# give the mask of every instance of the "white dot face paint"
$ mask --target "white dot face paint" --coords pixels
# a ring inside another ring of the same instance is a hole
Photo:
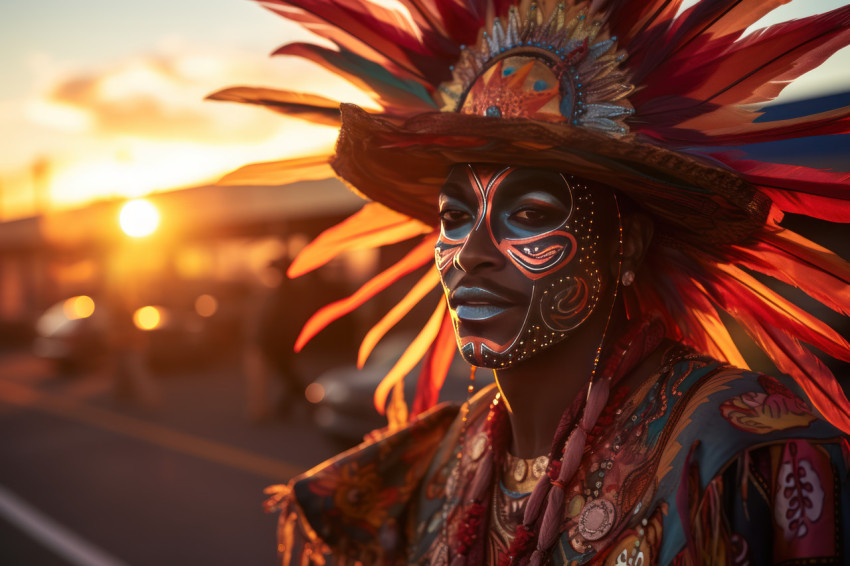
[[[562,340],[591,314],[599,301],[601,282],[599,271],[599,235],[593,220],[596,212],[590,190],[565,175],[550,170],[463,164],[455,166],[449,174],[440,195],[441,234],[435,250],[436,264],[440,273],[461,352],[466,360],[473,365],[498,369],[507,367]]]

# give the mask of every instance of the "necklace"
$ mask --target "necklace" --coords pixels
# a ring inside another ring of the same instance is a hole
[[[500,557],[504,555],[513,542],[517,528],[522,522],[526,503],[535,485],[546,474],[550,458],[546,455],[524,460],[507,452],[500,468],[498,487],[492,490],[491,505],[489,516],[490,520],[490,527],[488,531],[488,557]]]
[[[512,455],[508,452],[501,467],[501,482],[505,488],[511,491],[519,493],[530,493],[536,483],[546,472],[549,462],[549,455],[544,455],[529,459],[520,458]]]

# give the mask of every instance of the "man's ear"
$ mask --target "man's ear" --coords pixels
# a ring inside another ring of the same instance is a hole
[[[651,242],[654,232],[654,223],[648,215],[642,212],[635,212],[623,217],[623,248],[622,265],[617,265],[617,259],[612,263],[613,273],[630,271],[636,272],[642,263]]]

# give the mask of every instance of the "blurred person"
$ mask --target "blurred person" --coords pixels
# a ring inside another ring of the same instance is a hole
[[[161,406],[161,391],[149,366],[148,358],[149,342],[148,335],[134,325],[133,318],[134,309],[130,307],[119,298],[107,306],[107,370],[112,376],[114,387],[113,391],[116,399],[123,402],[134,403],[146,408],[155,408]]]
[[[106,361],[106,370],[113,381],[113,394],[117,400],[138,405],[147,408],[158,408],[162,402],[161,390],[150,368],[148,356],[150,343],[148,332],[138,326],[133,318],[138,309],[146,306],[145,293],[150,281],[150,271],[144,260],[150,254],[140,254],[137,245],[125,244],[114,248],[105,260],[105,281],[102,295],[105,301]]]
[[[274,273],[277,284],[265,293],[254,315],[250,317],[250,326],[243,356],[243,367],[246,375],[249,418],[258,423],[274,417],[288,418],[300,407],[308,407],[304,395],[304,385],[294,363],[294,345],[299,326],[298,308],[295,297],[305,290],[284,275],[290,262],[288,256],[284,255],[269,263],[268,269]],[[277,400],[273,400],[270,384],[274,380],[280,384]]]
[[[780,224],[784,212],[833,221],[850,222],[848,175],[745,159],[726,148],[761,142],[847,132],[847,109],[780,122],[758,122],[755,106],[772,100],[784,86],[850,42],[850,6],[743,37],[743,31],[781,2],[701,1],[680,12],[678,1],[469,2],[421,1],[341,3],[274,0],[265,5],[334,43],[338,50],[303,43],[287,45],[277,52],[301,55],[369,88],[379,111],[298,93],[240,88],[239,99],[341,127],[334,156],[325,156],[339,177],[374,202],[315,241],[296,260],[315,266],[349,248],[413,241],[410,253],[347,299],[325,307],[307,327],[305,338],[420,267],[426,269],[408,295],[365,336],[361,357],[428,291],[441,284],[446,298],[376,391],[376,407],[387,410],[390,425],[357,447],[270,491],[268,508],[280,511],[278,546],[283,564],[531,564],[847,564],[850,500],[848,494],[850,405],[830,372],[803,343],[850,362],[850,345],[827,326],[758,281],[763,274],[795,286],[839,313],[850,313],[850,265]],[[455,347],[472,366],[493,369],[497,382],[461,405],[433,406]],[[786,376],[770,377],[750,371],[727,330],[721,311],[743,327]],[[416,399],[410,409],[403,403],[400,378],[424,356]],[[305,159],[280,163],[298,176]]]

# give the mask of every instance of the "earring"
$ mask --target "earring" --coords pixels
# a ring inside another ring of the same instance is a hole
[[[623,286],[626,287],[630,286],[634,283],[635,275],[634,271],[630,270],[626,270],[622,275],[621,280]]]

